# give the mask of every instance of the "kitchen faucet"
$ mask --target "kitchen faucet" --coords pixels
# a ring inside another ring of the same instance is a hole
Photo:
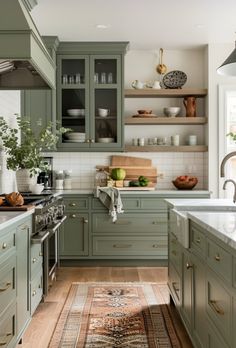
[[[236,151],[235,151],[228,153],[223,159],[220,166],[220,177],[225,177],[225,165],[228,159],[229,159],[234,156],[236,156]]]
[[[233,183],[234,187],[234,192],[233,201],[235,204],[236,200],[236,182],[234,180],[230,179],[229,179],[225,181],[223,187],[224,191],[226,188],[226,186],[228,182],[229,182]]]

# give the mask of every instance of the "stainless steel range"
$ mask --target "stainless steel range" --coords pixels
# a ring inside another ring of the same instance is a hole
[[[52,283],[56,278],[56,271],[58,263],[58,248],[59,234],[60,228],[62,224],[66,219],[66,215],[64,214],[65,208],[62,197],[60,196],[55,196],[49,193],[41,194],[40,195],[24,194],[24,199],[26,204],[31,204],[35,205],[35,212],[33,215],[33,230],[31,240],[32,243],[37,243],[42,244],[43,252],[43,279],[44,277],[43,292],[46,296]]]

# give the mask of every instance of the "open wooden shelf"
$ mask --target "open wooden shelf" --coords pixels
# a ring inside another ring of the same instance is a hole
[[[173,97],[173,98],[189,96],[202,97],[202,98],[206,96],[207,94],[207,89],[192,88],[188,89],[153,89],[149,88],[151,89],[125,89],[125,97],[128,98],[140,97],[147,98],[154,97],[152,98],[161,97]]]
[[[125,120],[125,125],[197,125],[206,124],[207,122],[207,118],[205,117],[155,117],[150,118],[146,117],[139,117],[141,118],[135,117],[126,117]]]
[[[175,146],[163,145],[152,145],[140,146],[126,145],[125,148],[125,152],[207,152],[209,148],[205,145],[198,145],[194,146],[186,145]]]

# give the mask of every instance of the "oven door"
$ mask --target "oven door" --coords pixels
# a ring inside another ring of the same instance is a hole
[[[56,277],[56,270],[58,263],[58,247],[59,231],[60,227],[65,220],[66,220],[67,216],[63,216],[58,222],[56,222],[54,226],[50,227],[50,229],[48,229],[48,236],[45,240],[43,244],[44,258],[43,266],[44,288],[44,295],[47,295],[49,289]]]

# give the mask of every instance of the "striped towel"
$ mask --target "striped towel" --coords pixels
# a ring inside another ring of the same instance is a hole
[[[100,187],[98,190],[98,197],[107,209],[108,208],[110,214],[112,218],[113,223],[117,220],[117,213],[122,213],[124,212],[123,208],[123,204],[121,198],[120,193],[118,189],[113,187]]]

